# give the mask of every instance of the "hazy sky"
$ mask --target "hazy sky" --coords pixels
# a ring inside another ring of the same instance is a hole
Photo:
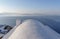
[[[41,13],[46,14],[44,13],[49,14],[49,13],[52,14],[56,13],[54,14],[58,13],[59,15],[60,11],[60,0],[0,0],[0,13],[3,12],[18,13],[24,13],[22,14],[26,13],[30,14],[28,13],[39,13],[40,14]]]

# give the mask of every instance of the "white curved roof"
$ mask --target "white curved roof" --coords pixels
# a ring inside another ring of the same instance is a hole
[[[47,26],[46,26],[39,22],[40,21],[29,19],[31,20],[27,20],[16,28],[14,32],[13,32],[9,38],[6,39],[59,39],[60,37],[60,35],[53,30]]]

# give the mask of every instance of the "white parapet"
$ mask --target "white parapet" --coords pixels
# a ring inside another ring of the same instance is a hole
[[[16,19],[16,26],[20,25],[22,22],[20,19]]]

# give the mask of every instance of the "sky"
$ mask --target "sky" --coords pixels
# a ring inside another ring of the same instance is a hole
[[[60,14],[60,0],[0,0],[0,13],[14,13],[27,14]]]

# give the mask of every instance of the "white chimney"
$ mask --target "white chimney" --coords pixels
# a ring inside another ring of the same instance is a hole
[[[20,19],[16,19],[16,26],[20,25],[22,22]]]

